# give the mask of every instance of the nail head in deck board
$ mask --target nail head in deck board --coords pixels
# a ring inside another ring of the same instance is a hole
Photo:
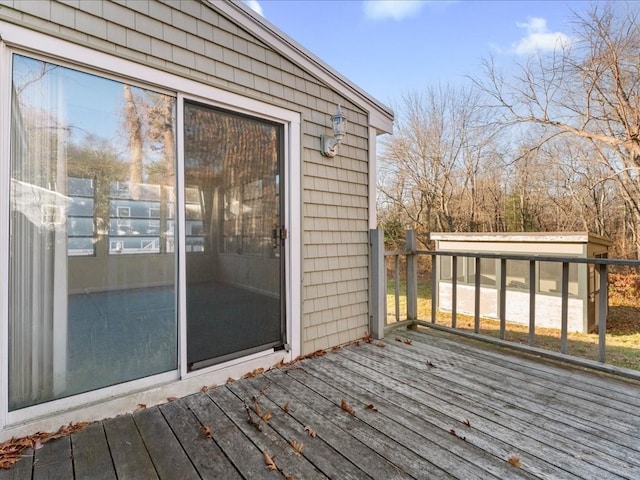
[[[75,480],[102,480],[117,479],[110,454],[102,422],[95,422],[78,431],[71,436],[73,455],[74,476]]]
[[[230,461],[224,454],[213,438],[208,438],[204,433],[203,426],[187,406],[185,401],[175,401],[160,406],[161,411],[184,449],[202,478],[223,478],[227,480],[238,480],[242,478]]]
[[[199,476],[162,414],[156,406],[138,412],[132,415],[158,475],[162,479],[199,480]]]
[[[483,452],[473,445],[463,443],[464,441],[451,435],[450,430],[432,429],[432,436],[440,438],[430,439],[424,432],[418,431],[416,419],[407,426],[401,422],[387,417],[384,413],[368,410],[363,406],[370,403],[370,397],[350,396],[348,391],[337,388],[334,383],[336,379],[329,369],[322,379],[314,376],[306,369],[292,369],[286,373],[331,401],[338,402],[345,397],[349,403],[357,409],[358,419],[372,428],[380,432],[399,445],[404,445],[420,457],[420,465],[431,478],[458,478],[462,479],[473,478],[533,478],[528,472],[516,471],[504,461],[499,461],[494,457]],[[309,368],[314,368],[312,363],[320,364],[319,368],[326,367],[329,362],[324,358],[316,362],[309,362]],[[398,416],[407,415],[404,411],[398,408],[393,413]],[[468,457],[477,460],[472,462]]]
[[[297,478],[327,479],[327,477],[319,471],[302,455],[297,453],[286,440],[281,437],[267,422],[260,421],[263,431],[259,431],[247,422],[247,413],[243,401],[232,392],[229,388],[225,387],[208,392],[209,397],[222,408],[224,406],[226,412],[229,417],[261,451],[269,453],[276,464],[282,471],[285,476],[290,476]],[[252,398],[245,399],[249,405],[253,406]]]
[[[302,400],[298,399],[288,390],[275,383],[271,383],[265,394],[273,401],[281,406],[289,401],[288,414],[301,424],[312,427],[320,438],[324,439],[334,450],[351,462],[372,478],[377,479],[405,479],[414,478],[403,472],[373,449],[366,443],[354,438],[351,433],[336,425],[314,410]]]
[[[217,405],[206,394],[202,393],[185,398],[186,403],[202,424],[210,427],[215,441],[243,477],[247,479],[271,478],[283,480],[280,472],[267,470],[262,453],[237,427]]]
[[[40,448],[35,451],[33,469],[33,480],[50,479],[69,479],[73,478],[73,469],[71,455],[71,445],[69,437],[63,437],[46,443]]]
[[[307,426],[298,421],[292,416],[282,411],[285,401],[280,405],[273,401],[269,396],[268,388],[270,384],[262,378],[252,378],[242,382],[235,382],[227,387],[241,398],[250,398],[258,392],[265,392],[259,399],[259,404],[263,411],[280,412],[279,416],[275,414],[268,423],[275,430],[286,440],[294,440],[299,443],[303,441],[304,445],[302,453],[316,468],[329,478],[344,480],[363,480],[371,478],[339,452],[334,449],[320,436],[313,438],[303,429]]]
[[[104,421],[104,426],[108,444],[110,449],[117,475],[119,480],[136,480],[141,479],[150,480],[158,478],[152,462],[142,440],[131,415],[124,415]]]
[[[354,416],[342,411],[340,406],[340,402],[336,403],[329,400],[297,380],[281,371],[270,371],[265,374],[270,379],[282,386],[301,401],[310,406],[328,421],[348,431],[350,435],[373,448],[399,471],[396,476],[400,477],[399,473],[408,477],[423,478],[437,478],[436,475],[445,473],[434,468],[429,469],[421,457],[403,444],[399,444],[374,428]],[[451,476],[445,475],[440,478],[456,478]]]

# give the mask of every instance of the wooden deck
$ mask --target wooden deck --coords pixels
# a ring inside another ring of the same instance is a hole
[[[380,347],[376,342],[350,346],[166,404],[93,424],[68,437],[49,442],[9,470],[0,471],[0,479],[171,479],[349,479],[579,479],[640,478],[640,384],[477,346],[439,334],[401,330],[391,334]],[[264,453],[269,455],[277,469],[268,470]],[[298,453],[291,443],[302,447]],[[249,423],[247,408],[253,413]],[[256,410],[268,420],[259,419]]]

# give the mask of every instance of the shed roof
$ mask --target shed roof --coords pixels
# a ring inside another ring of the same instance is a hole
[[[343,96],[369,113],[369,124],[376,129],[378,134],[392,133],[394,113],[391,108],[385,105],[363,90],[312,53],[303,47],[275,26],[241,2],[237,0],[221,1],[203,0],[230,20],[248,29],[273,49],[333,88],[341,92]]]
[[[435,232],[430,235],[431,240],[448,241],[487,242],[541,243],[584,243],[597,244],[605,246],[609,246],[613,243],[605,237],[589,232],[513,232],[487,233],[464,232],[460,233],[448,232],[436,233]]]

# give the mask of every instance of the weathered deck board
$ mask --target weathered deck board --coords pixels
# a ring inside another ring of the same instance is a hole
[[[54,440],[45,445],[48,448],[40,448],[35,450],[33,468],[33,479],[37,480],[65,478],[73,478],[73,471],[71,450],[70,437],[65,437]]]
[[[164,418],[160,410],[156,408],[141,410],[133,416],[138,429],[156,470],[160,478],[179,478],[183,480],[198,480],[200,477]]]
[[[435,332],[401,330],[390,334],[381,347],[363,342],[258,375],[141,411],[92,424],[68,437],[48,442],[18,462],[11,470],[0,470],[0,480],[69,479],[280,479],[290,476],[295,479],[516,479],[640,479],[640,384],[522,355],[513,355],[494,348],[488,349]],[[263,453],[268,453],[280,470],[268,470]],[[355,416],[340,408],[343,399],[354,409]],[[247,421],[247,407],[254,412],[252,424]],[[516,467],[509,462],[516,454],[520,462]],[[305,445],[297,452],[289,442]],[[271,416],[259,419],[254,410]]]
[[[403,361],[402,358],[418,347],[398,343],[399,347],[391,343],[375,360],[356,349],[343,353],[355,362],[359,356],[366,364],[361,373],[365,375],[368,369],[374,369],[381,375],[394,365],[399,368],[397,379],[411,384],[410,394],[422,399],[429,405],[438,397],[445,404],[444,408],[458,409],[459,418],[473,414],[474,419],[468,419],[477,429],[487,421],[486,429],[506,438],[515,447],[525,448],[531,453],[539,452],[550,462],[557,461],[556,465],[582,478],[594,478],[615,473],[624,478],[638,468],[627,462],[608,455],[604,455],[597,449],[587,449],[577,440],[579,436],[574,426],[556,413],[545,428],[539,426],[544,409],[520,396],[516,388],[507,384],[504,389],[511,390],[511,396],[500,393],[499,387],[485,388],[480,377],[486,374],[487,368],[465,365],[456,358],[441,355],[435,360],[430,360],[435,368]],[[477,369],[471,380],[465,378],[462,368],[458,369],[455,365],[469,369]],[[563,426],[559,434],[550,431],[557,423]],[[432,399],[424,399],[422,395],[426,395]],[[404,351],[391,353],[394,349]],[[523,403],[528,403],[527,409],[523,407]],[[524,414],[527,418],[519,418]]]
[[[116,475],[102,423],[96,422],[75,433],[71,438],[72,444],[74,471],[76,480],[116,480]]]
[[[223,478],[231,480],[236,480],[242,478],[226,456],[216,442],[204,435],[204,427],[198,420],[188,406],[189,401],[184,399],[159,406],[162,413],[197,470],[201,478]]]
[[[127,415],[114,418],[104,422],[104,426],[109,447],[118,479],[123,480],[145,479],[152,480],[158,478],[155,469],[133,420],[133,415]]]

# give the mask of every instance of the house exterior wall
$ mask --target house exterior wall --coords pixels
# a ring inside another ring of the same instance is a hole
[[[53,429],[71,421],[99,419],[132,410],[136,405],[160,403],[168,397],[185,395],[201,388],[204,383],[212,384],[303,355],[361,338],[369,328],[369,228],[375,221],[375,170],[370,160],[375,158],[375,135],[391,131],[393,113],[249,12],[240,4],[200,0],[176,1],[40,1],[0,0],[0,88],[3,98],[10,98],[10,53],[36,57],[60,65],[150,89],[177,98],[213,104],[227,105],[282,125],[289,122],[291,137],[283,147],[290,155],[283,185],[291,233],[285,247],[291,252],[287,266],[289,304],[287,325],[293,344],[269,353],[259,352],[226,362],[217,370],[187,371],[184,349],[186,334],[184,301],[180,311],[181,362],[177,369],[137,380],[133,387],[128,382],[12,411],[0,407],[0,439]],[[320,154],[320,134],[330,134],[330,116],[339,104],[348,116],[347,134],[336,156],[328,159]],[[0,183],[9,185],[9,127],[10,108],[0,104]],[[0,271],[8,271],[9,257],[7,246],[9,217],[4,207],[0,213],[0,243]],[[7,273],[0,277],[0,314],[4,328],[8,317]],[[7,354],[0,359],[0,403],[6,403],[8,378]],[[67,286],[85,290],[87,285],[84,278],[70,278]],[[8,350],[8,339],[0,338],[2,350]],[[185,169],[178,165],[178,182]],[[109,288],[101,283],[95,289]],[[5,206],[6,193],[0,200]]]
[[[163,2],[134,0],[115,3],[110,1],[89,2],[80,0],[66,2],[17,0],[0,2],[0,19],[122,58],[299,112],[302,117],[302,157],[291,161],[301,161],[302,223],[302,354],[360,338],[368,329],[368,310],[369,136],[368,119],[365,112],[296,64],[281,55],[250,32],[232,22],[208,3],[199,1]],[[339,102],[347,113],[349,123],[347,137],[337,156],[331,159],[321,156],[319,135],[328,133],[329,117]]]

